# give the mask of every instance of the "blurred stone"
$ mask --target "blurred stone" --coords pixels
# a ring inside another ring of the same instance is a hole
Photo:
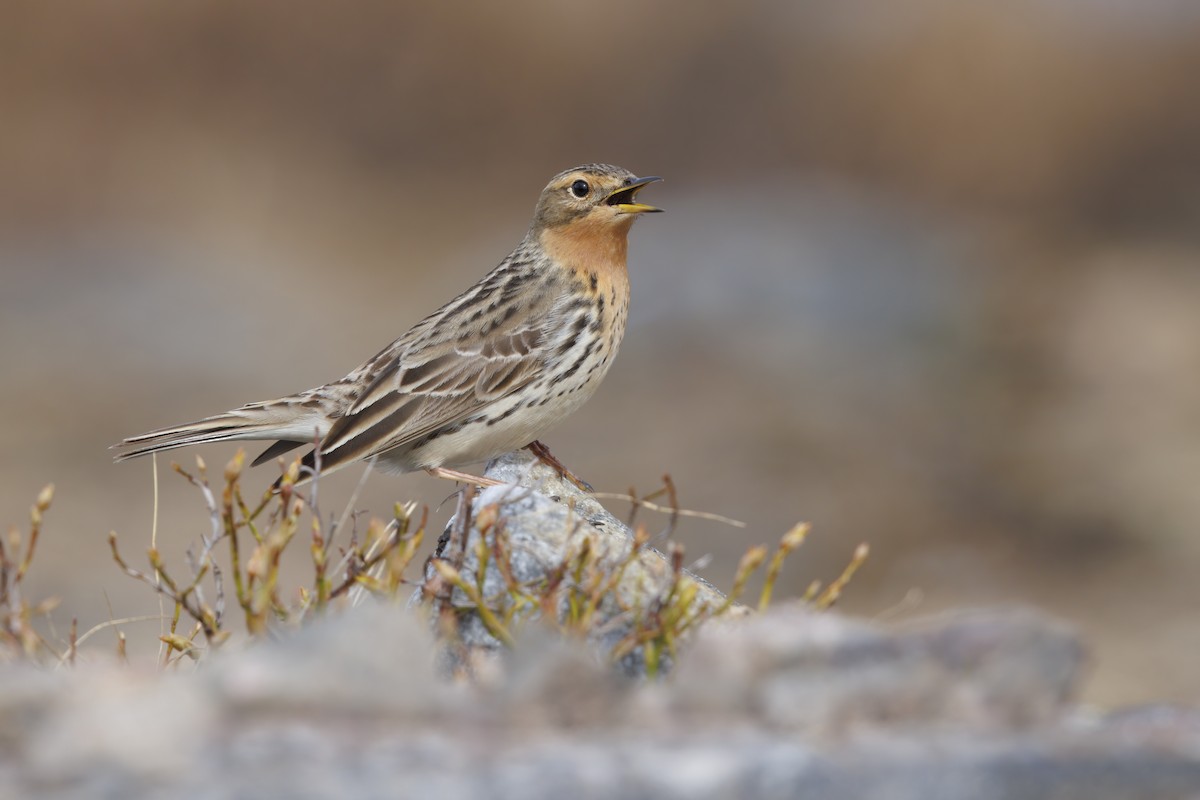
[[[347,613],[330,615],[269,646],[252,647],[234,657],[217,657],[204,676],[227,708],[242,713],[252,710],[362,715],[421,716],[446,707],[454,702],[451,691],[432,674],[434,653],[429,636],[420,621],[397,607],[369,600]]]
[[[1118,710],[1106,715],[1093,726],[1102,730],[1112,740],[1128,744],[1133,743],[1149,744],[1168,751],[1187,755],[1193,758],[1200,758],[1200,709],[1160,704]]]
[[[998,609],[944,614],[916,621],[900,635],[919,649],[926,651],[944,673],[945,713],[981,725],[1004,727],[1024,727],[1057,719],[1078,691],[1086,654],[1075,632],[1069,626],[1028,609]]]
[[[504,661],[499,680],[489,693],[498,718],[543,727],[587,727],[620,725],[625,718],[630,695],[627,686],[613,674],[602,656],[580,641],[564,638],[547,626],[531,625],[523,629],[514,649]]]
[[[677,710],[687,715],[718,716],[735,710],[748,711],[770,725],[820,735],[840,734],[852,729],[903,720],[905,725],[968,725],[981,729],[1009,730],[1051,721],[1061,715],[1078,678],[1083,653],[1074,635],[1059,624],[1027,611],[992,611],[938,616],[894,632],[794,603],[734,624],[703,630],[681,664],[675,681]]]
[[[201,750],[216,734],[220,706],[189,674],[146,675],[112,664],[88,667],[64,678],[61,689],[46,707],[40,720],[30,726],[22,751],[26,773],[39,786],[102,785],[109,781],[128,781],[137,786],[151,786],[189,768]]]
[[[32,669],[20,664],[4,664],[0,669],[0,749],[12,749],[25,739],[32,727],[45,715],[48,705],[63,691],[67,676]]]
[[[1162,800],[1200,796],[1200,718],[1194,710],[1159,706],[1103,716],[1080,712],[1067,699],[1080,662],[1077,641],[1058,624],[1025,610],[945,614],[896,629],[788,605],[702,631],[669,680],[651,683],[617,680],[591,649],[536,626],[528,628],[513,657],[489,686],[443,685],[431,680],[431,637],[423,625],[392,605],[349,607],[285,638],[225,651],[197,670],[157,676],[88,663],[55,675],[13,664],[0,675],[0,797],[79,798],[235,797],[544,798],[768,798],[814,796],[827,800],[873,797],[910,800]]]

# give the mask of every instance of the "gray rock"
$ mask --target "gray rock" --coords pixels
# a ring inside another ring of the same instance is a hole
[[[1055,720],[1062,714],[1080,672],[1084,651],[1071,631],[1030,611],[992,611],[934,617],[898,630],[888,630],[793,603],[733,625],[705,628],[678,669],[674,696],[681,714],[722,714],[734,709],[750,710],[768,725],[829,735],[852,728],[903,720],[906,725],[969,724],[977,728],[1015,729]]]
[[[305,711],[319,715],[333,712],[341,716],[379,716],[420,719],[429,714],[440,712],[457,701],[454,691],[428,671],[434,652],[433,643],[420,620],[396,607],[369,600],[351,613],[328,616],[266,647],[256,647],[234,657],[219,657],[197,677],[210,683],[210,691],[227,708],[238,714]]]
[[[481,567],[476,549],[482,535],[489,546],[499,529],[509,546],[512,577],[531,587],[547,580],[567,560],[588,549],[590,565],[606,576],[619,574],[620,580],[601,602],[588,629],[588,640],[600,658],[606,657],[635,630],[635,619],[646,609],[661,605],[668,597],[676,577],[667,555],[646,544],[631,558],[635,533],[594,499],[523,449],[489,463],[485,475],[507,485],[485,489],[474,496],[469,517],[471,524],[464,537],[460,528],[461,509],[448,523],[434,556],[450,562],[474,583]],[[457,620],[461,647],[447,649],[443,666],[449,671],[478,668],[480,659],[503,648],[475,610],[476,604],[459,588],[432,600],[434,614],[450,609]],[[695,587],[688,613],[706,617],[724,604],[725,596],[700,577],[684,570],[680,587]],[[503,609],[512,605],[508,584],[491,557],[483,571],[483,594],[491,606]],[[646,672],[645,649],[638,645],[616,663],[621,673],[638,677]],[[556,607],[559,620],[565,620],[570,613],[565,592]],[[748,610],[737,605],[724,613],[732,619],[746,614]],[[670,669],[670,657],[664,653],[657,666],[664,672]],[[425,577],[436,584],[437,571],[430,564]],[[577,585],[569,572],[562,581],[564,587]],[[486,520],[487,533],[480,534],[480,518]],[[526,616],[533,621],[540,615],[536,610]],[[422,598],[419,590],[412,602]]]
[[[194,672],[161,675],[87,664],[51,676],[32,667],[7,666],[0,682],[0,797],[84,798],[232,797],[494,798],[767,798],[796,797],[946,800],[1102,800],[1200,797],[1200,717],[1191,710],[1159,707],[1103,716],[1080,712],[1068,699],[1080,662],[1077,643],[1061,625],[1028,611],[945,614],[900,628],[882,627],[789,605],[699,634],[669,680],[653,682],[618,680],[585,644],[552,636],[545,627],[530,627],[507,665],[486,685],[448,684],[434,678],[432,636],[396,606],[366,605],[331,616],[290,637],[220,653]]]

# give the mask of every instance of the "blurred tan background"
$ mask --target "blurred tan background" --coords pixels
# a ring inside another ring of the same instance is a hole
[[[691,557],[714,554],[705,574],[727,588],[738,554],[808,518],[816,532],[784,572],[789,593],[836,573],[860,540],[874,548],[841,607],[856,614],[897,618],[965,604],[1034,603],[1079,625],[1097,657],[1087,696],[1100,704],[1167,699],[1200,701],[1200,101],[1200,7],[1188,0],[1026,0],[991,4],[935,0],[868,0],[856,3],[527,2],[55,4],[6,1],[0,43],[0,520],[20,523],[41,484],[58,484],[31,591],[63,596],[57,626],[156,611],[153,597],[110,564],[104,535],[115,528],[131,557],[150,540],[151,462],[112,465],[107,447],[124,436],[336,379],[492,267],[520,239],[541,186],[557,170],[596,159],[668,178],[645,195],[669,212],[641,222],[631,236],[634,306],[622,356],[591,405],[547,438],[557,454],[603,491],[650,490],[670,471],[685,505],[747,520],[748,531],[690,521],[681,530]],[[162,461],[161,540],[175,563],[206,525],[197,497]],[[453,487],[421,476],[374,477],[358,505],[384,516],[395,499],[437,504]],[[323,488],[328,511],[340,508],[359,474],[351,469]],[[215,468],[232,456],[233,446],[201,450]],[[153,641],[156,627],[128,625],[130,640]]]

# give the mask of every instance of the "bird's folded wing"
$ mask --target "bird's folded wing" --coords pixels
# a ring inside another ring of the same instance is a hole
[[[366,458],[412,443],[486,410],[488,406],[519,390],[543,370],[540,328],[526,327],[501,335],[493,335],[470,344],[455,342],[421,348],[419,360],[410,352],[399,354],[382,364],[378,375],[343,417],[334,422],[322,444],[322,468],[331,469],[354,460]]]

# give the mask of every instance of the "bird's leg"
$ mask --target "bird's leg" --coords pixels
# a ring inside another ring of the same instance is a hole
[[[498,486],[505,485],[503,482],[489,478],[473,475],[455,470],[439,467],[426,468],[427,473],[434,477],[446,479],[482,487]]]
[[[547,446],[536,440],[527,445],[527,449],[536,457],[544,463],[557,471],[563,479],[567,480],[583,491],[591,494],[595,491],[591,485],[577,476],[552,454]]]

